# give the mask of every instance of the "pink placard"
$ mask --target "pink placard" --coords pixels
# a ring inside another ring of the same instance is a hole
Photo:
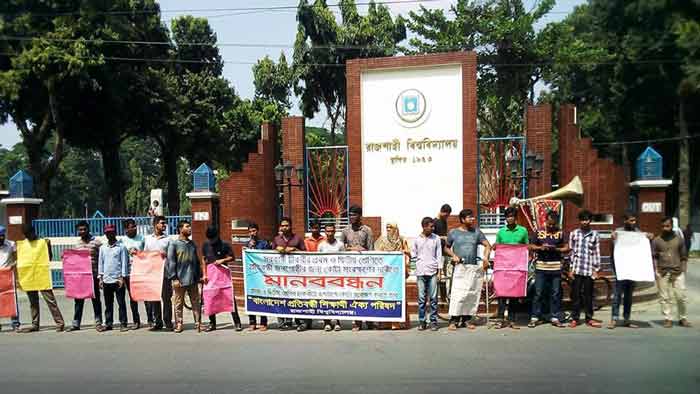
[[[498,244],[496,248],[494,266],[494,288],[496,297],[507,297],[516,298],[525,297],[527,293],[528,250],[528,246],[521,244],[514,245],[506,244]]]
[[[494,271],[494,291],[496,297],[520,298],[526,296],[527,288],[527,271]]]
[[[16,289],[13,268],[0,268],[0,317],[5,317],[9,318],[17,316]]]
[[[494,265],[494,271],[528,271],[528,246],[523,244],[512,245],[510,244],[498,244],[496,247]]]
[[[207,264],[207,274],[208,282],[204,285],[203,292],[205,315],[212,315],[227,312],[233,312],[234,308],[233,303],[233,291],[230,270],[224,266],[213,264]]]
[[[132,265],[130,277],[130,290],[131,298],[135,301],[161,301],[162,288],[163,282],[165,260],[159,251],[153,251],[151,252],[140,252],[132,257]]]
[[[65,291],[66,297],[76,299],[88,299],[94,297],[94,282],[90,252],[88,249],[68,249],[63,252],[63,271]]]

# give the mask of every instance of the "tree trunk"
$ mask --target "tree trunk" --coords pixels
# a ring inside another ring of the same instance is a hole
[[[690,147],[688,137],[688,126],[685,117],[685,99],[681,94],[679,109],[679,129],[680,133],[679,154],[679,165],[678,170],[679,174],[678,195],[678,207],[679,225],[683,230],[690,221],[690,184],[689,180],[690,166],[690,158],[689,153]]]
[[[106,198],[109,216],[123,216],[125,212],[124,199],[124,182],[121,170],[120,156],[119,149],[119,144],[115,142],[114,144],[106,144],[101,147],[101,153],[105,177],[106,188],[107,194]]]
[[[168,211],[169,215],[179,215],[180,210],[179,185],[177,165],[178,155],[173,149],[170,149],[166,146],[161,146],[162,150],[164,171],[168,185],[167,190]]]
[[[12,120],[20,131],[22,138],[22,143],[26,151],[28,162],[28,166],[27,170],[32,177],[34,182],[34,192],[36,196],[48,200],[50,197],[50,182],[57,172],[60,163],[63,157],[63,147],[64,141],[62,132],[57,132],[52,154],[48,160],[43,159],[45,147],[53,133],[51,126],[51,113],[47,111],[40,125],[36,125],[30,129],[27,125],[27,120],[16,114],[12,114]]]

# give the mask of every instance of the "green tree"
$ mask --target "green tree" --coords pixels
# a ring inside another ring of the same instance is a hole
[[[340,0],[341,19],[339,23],[325,0],[315,0],[312,5],[306,0],[300,0],[297,15],[298,26],[294,50],[294,69],[299,81],[293,90],[300,97],[302,114],[310,119],[321,110],[325,111],[330,124],[331,143],[334,143],[336,132],[345,124],[346,98],[346,83],[345,62],[350,59],[397,55],[400,49],[398,44],[406,38],[406,31],[403,18],[399,17],[393,19],[388,8],[370,1],[367,15],[360,15],[354,0]]]
[[[23,144],[19,143],[8,149],[0,146],[0,190],[6,190],[9,186],[9,179],[20,170],[25,169],[27,164],[26,152]]]
[[[534,24],[553,8],[554,0],[539,1],[532,10],[527,11],[521,0],[489,0],[478,2],[459,0],[446,12],[441,9],[428,9],[421,5],[420,11],[409,11],[408,28],[418,35],[409,40],[412,53],[428,53],[467,50],[477,52],[478,58],[478,118],[481,135],[506,135],[520,132],[526,105],[534,101],[534,87],[545,71],[548,55],[542,48],[543,37],[535,31]]]
[[[4,12],[0,17],[0,35],[4,37],[0,42],[0,124],[11,119],[19,130],[27,155],[27,169],[34,179],[37,195],[49,198],[51,180],[56,174],[64,155],[65,135],[67,131],[66,123],[75,115],[74,110],[66,105],[66,101],[77,100],[82,85],[92,83],[87,76],[88,71],[104,63],[93,43],[75,38],[80,25],[70,16],[57,16],[53,18],[33,18],[32,13],[54,14],[68,9],[81,7],[79,1],[50,2],[38,2],[26,0],[10,0],[4,2]]]
[[[656,145],[664,157],[668,176],[676,177],[678,190],[677,208],[681,225],[685,225],[690,218],[691,195],[690,174],[692,149],[687,139],[697,127],[700,117],[697,112],[689,110],[700,105],[695,70],[697,63],[697,31],[693,23],[700,12],[700,5],[693,1],[661,2],[642,0],[623,2],[612,2],[593,0],[579,8],[562,22],[549,25],[552,53],[555,65],[544,79],[551,84],[554,97],[561,101],[572,101],[581,108],[583,130],[601,142],[679,137],[679,141],[673,141]],[[644,146],[623,144],[621,152],[625,163],[639,154]]]
[[[222,64],[216,44],[216,37],[205,19],[186,16],[174,19],[172,23],[173,37],[171,55],[176,61],[168,68],[154,73],[151,100],[158,105],[156,112],[152,112],[151,121],[159,121],[158,127],[150,127],[149,132],[160,148],[164,175],[168,186],[166,191],[169,212],[181,212],[181,194],[180,163],[184,159],[188,165],[197,166],[204,162],[212,167],[237,168],[253,144],[257,135],[250,112],[250,104],[240,99],[227,80],[221,76]]]

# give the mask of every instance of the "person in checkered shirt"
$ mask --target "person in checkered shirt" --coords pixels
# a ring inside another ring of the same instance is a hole
[[[569,326],[574,329],[578,324],[582,306],[584,310],[586,325],[595,328],[601,328],[601,322],[593,318],[593,281],[596,279],[601,266],[599,234],[590,228],[592,213],[587,210],[583,210],[578,214],[579,228],[571,232],[569,238],[569,245],[571,249],[571,269],[568,277],[572,279],[571,296],[573,312]]]

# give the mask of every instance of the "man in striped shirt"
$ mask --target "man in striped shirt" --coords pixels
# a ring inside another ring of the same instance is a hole
[[[601,322],[593,318],[593,282],[597,277],[601,265],[600,252],[600,241],[598,233],[590,228],[592,213],[587,210],[583,210],[578,214],[579,228],[571,232],[569,239],[569,246],[571,250],[571,268],[568,277],[573,280],[571,288],[572,312],[570,327],[575,328],[578,324],[582,305],[585,313],[586,325],[595,328],[601,328]]]

